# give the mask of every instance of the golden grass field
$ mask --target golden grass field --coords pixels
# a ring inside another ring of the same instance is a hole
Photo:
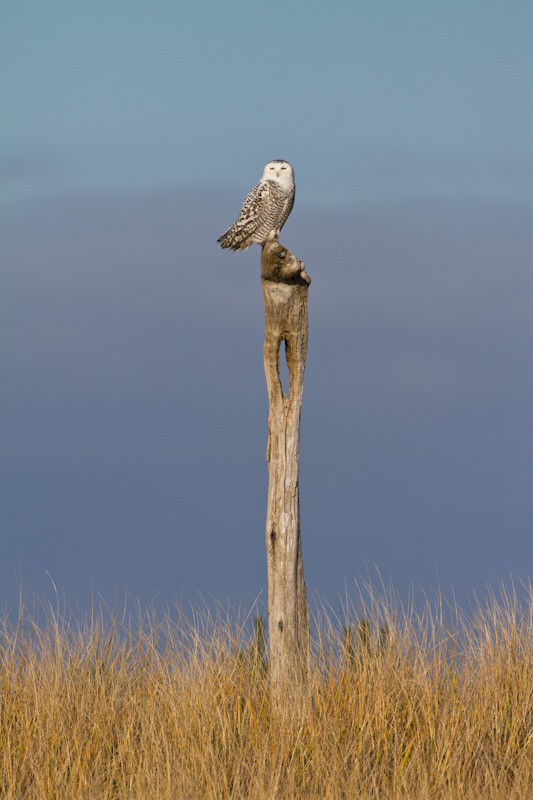
[[[351,628],[322,606],[314,612],[311,674],[303,713],[272,714],[269,700],[268,675],[258,639],[251,631],[252,610],[247,621],[227,612],[214,615],[207,609],[185,615],[176,610],[160,619],[139,615],[132,624],[123,615],[102,611],[82,621],[55,611],[21,612],[18,620],[4,619],[1,626],[0,796],[12,800],[64,800],[236,798],[242,799],[343,798],[486,800],[533,799],[533,595],[525,589],[520,603],[513,591],[490,596],[487,602],[466,613],[438,597],[419,611],[404,609],[388,594],[351,604],[344,610],[353,623]]]

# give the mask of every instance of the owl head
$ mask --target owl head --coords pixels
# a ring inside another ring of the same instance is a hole
[[[265,165],[262,177],[262,180],[273,180],[281,183],[287,186],[294,186],[294,174],[292,166],[287,161],[281,160],[274,160]]]

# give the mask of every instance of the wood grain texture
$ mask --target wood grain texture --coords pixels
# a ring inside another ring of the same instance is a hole
[[[264,365],[269,399],[269,433],[267,451],[269,482],[266,530],[270,659],[270,677],[273,697],[281,708],[289,701],[292,709],[296,700],[303,697],[309,670],[309,619],[302,558],[299,499],[299,431],[302,403],[308,332],[307,296],[310,282],[303,263],[279,243],[272,231],[263,249],[261,260],[261,277],[265,309]],[[283,393],[279,373],[280,347],[284,341],[290,381],[289,397]]]

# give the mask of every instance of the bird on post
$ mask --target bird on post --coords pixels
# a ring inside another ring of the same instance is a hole
[[[265,166],[261,180],[250,192],[245,199],[238,220],[217,240],[223,248],[229,248],[233,250],[246,249],[254,243],[264,245],[270,232],[274,230],[278,237],[294,205],[295,191],[294,174],[292,166],[284,160],[272,160]]]

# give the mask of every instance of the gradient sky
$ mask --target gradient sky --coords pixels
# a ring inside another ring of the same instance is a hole
[[[439,584],[462,599],[500,580],[527,581],[533,569],[533,223],[533,7],[530,2],[353,2],[185,3],[114,0],[83,2],[6,2],[1,9],[2,108],[1,149],[3,254],[3,480],[0,603],[16,606],[20,579],[28,597],[50,593],[50,576],[69,603],[88,607],[92,591],[110,599],[116,589],[146,600],[196,602],[200,595],[249,603],[260,593],[266,602],[265,548],[267,400],[262,361],[263,314],[257,247],[238,255],[220,251],[215,240],[236,217],[242,201],[272,157],[291,160],[296,174],[296,204],[281,239],[304,260],[311,276],[309,348],[301,432],[301,503],[304,562],[307,585],[333,604],[358,575],[390,577],[400,594]]]

